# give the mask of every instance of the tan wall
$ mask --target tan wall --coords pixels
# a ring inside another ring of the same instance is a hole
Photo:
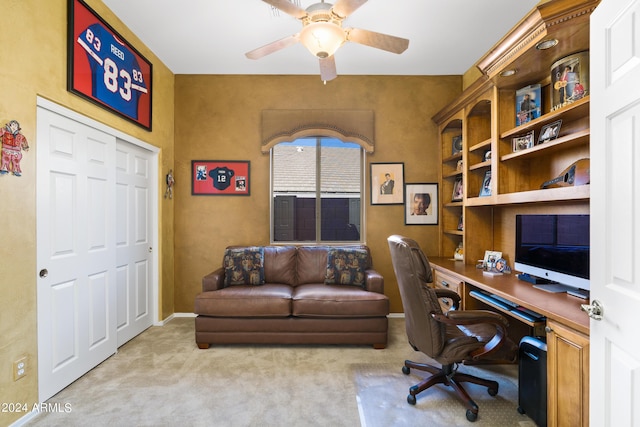
[[[23,176],[17,177],[10,175],[0,176],[0,217],[4,219],[0,231],[2,238],[0,246],[0,362],[0,402],[23,402],[31,404],[37,402],[36,255],[36,129],[36,97],[41,96],[156,146],[161,148],[159,169],[163,176],[174,164],[174,75],[98,0],[87,1],[97,12],[153,63],[153,132],[149,132],[66,91],[67,55],[66,43],[67,25],[67,0],[2,0],[3,23],[0,28],[0,127],[13,119],[18,120],[30,146],[21,163]],[[173,264],[173,204],[160,197],[160,208],[161,292],[162,318],[174,313]],[[17,382],[13,381],[12,362],[23,356],[28,356],[28,375]],[[0,413],[0,425],[7,425],[24,415],[19,413]]]
[[[371,248],[375,268],[385,277],[385,292],[391,298],[391,312],[403,312],[392,267],[386,237],[395,233],[410,235],[420,242],[429,256],[438,252],[438,226],[404,226],[403,205],[369,205],[369,162],[404,162],[406,183],[438,182],[439,160],[436,128],[431,117],[461,92],[462,76],[412,77],[365,76],[341,76],[323,86],[318,76],[199,76],[177,75],[176,80],[176,252],[176,312],[193,312],[194,296],[201,290],[201,277],[220,266],[225,246],[236,244],[264,245],[269,243],[269,156],[260,152],[260,112],[265,109],[369,109],[375,112],[375,154],[367,155],[366,210],[366,242]],[[191,196],[190,169],[192,160],[249,160],[251,164],[251,196]]]

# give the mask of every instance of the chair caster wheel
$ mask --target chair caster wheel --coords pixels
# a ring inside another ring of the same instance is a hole
[[[406,366],[403,366],[402,368],[402,372],[406,375],[408,375],[410,372],[410,368]]]
[[[518,407],[517,409],[518,413],[523,414],[525,414],[525,410],[519,406]]]
[[[496,388],[488,388],[488,394],[491,396],[496,396],[498,393],[498,389]]]
[[[412,405],[415,405],[416,403],[416,397],[413,395],[409,394],[407,397],[407,402]]]
[[[475,413],[471,410],[469,408],[466,412],[466,416],[467,420],[471,422],[475,422],[477,419],[477,413]]]

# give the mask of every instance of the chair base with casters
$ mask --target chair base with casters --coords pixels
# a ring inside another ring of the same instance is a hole
[[[499,386],[498,382],[484,379],[457,371],[455,364],[444,365],[440,368],[428,364],[415,362],[409,360],[405,360],[402,372],[406,375],[410,374],[410,369],[415,369],[428,372],[432,374],[417,385],[410,387],[407,402],[412,405],[416,405],[416,396],[421,392],[437,384],[444,384],[453,388],[464,403],[467,408],[466,417],[471,422],[476,421],[479,408],[460,383],[469,382],[487,387],[488,395],[495,396],[498,394]]]

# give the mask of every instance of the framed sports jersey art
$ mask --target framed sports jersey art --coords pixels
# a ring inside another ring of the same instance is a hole
[[[220,161],[192,160],[192,195],[241,195],[246,196],[250,195],[250,161]]]
[[[152,64],[144,57],[82,0],[68,0],[68,90],[88,100],[114,112],[140,126],[151,131],[152,82]]]

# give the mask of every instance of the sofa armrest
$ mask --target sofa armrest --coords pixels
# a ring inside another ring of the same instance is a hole
[[[382,294],[384,294],[384,280],[381,274],[379,274],[376,270],[370,269],[365,270],[365,290]]]
[[[224,276],[225,272],[224,268],[220,268],[203,277],[202,282],[202,286],[203,292],[209,291],[213,291],[224,288]]]

